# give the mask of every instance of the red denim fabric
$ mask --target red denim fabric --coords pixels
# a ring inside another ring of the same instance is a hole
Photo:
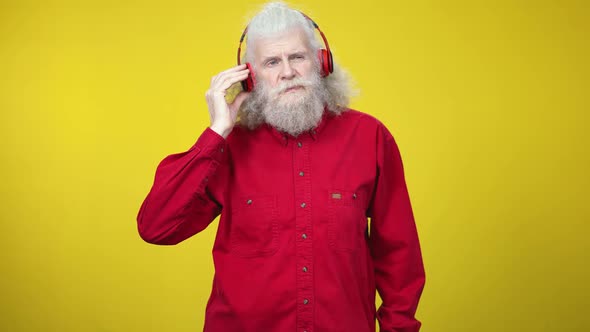
[[[221,213],[213,251],[215,275],[205,317],[204,332],[297,331],[374,332],[376,318],[383,332],[416,332],[422,324],[414,317],[424,285],[425,275],[418,236],[404,175],[400,153],[393,137],[383,124],[371,116],[350,109],[338,116],[325,114],[317,128],[296,138],[282,133],[267,125],[251,130],[236,126],[226,140],[208,127],[188,151],[168,156],[158,165],[153,186],[142,205],[137,218],[139,234],[148,243],[167,245],[179,243],[204,229]],[[375,303],[376,289],[384,301],[377,312]]]

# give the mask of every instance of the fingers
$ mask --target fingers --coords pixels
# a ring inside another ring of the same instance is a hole
[[[247,70],[233,73],[229,73],[225,76],[214,83],[212,87],[214,90],[223,91],[227,90],[230,86],[237,82],[241,81],[247,78],[250,71]]]
[[[221,72],[220,74],[227,73],[231,72],[236,71],[247,69],[247,65],[245,63],[233,67]]]
[[[215,92],[225,94],[225,90],[235,83],[243,80],[248,77],[249,71],[244,65],[240,65],[232,68],[220,73],[211,79],[211,84],[210,89]]]
[[[212,77],[211,82],[212,85],[217,81],[224,78],[225,77],[229,74],[246,70],[248,70],[246,64],[242,64],[237,66],[236,66],[223,71]]]
[[[241,70],[247,69],[247,68],[246,64],[242,64],[238,65],[228,69],[221,72],[216,76],[218,76],[222,74],[228,73]]]

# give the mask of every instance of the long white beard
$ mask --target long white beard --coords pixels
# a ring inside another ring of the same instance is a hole
[[[326,103],[328,99],[328,91],[319,74],[315,74],[309,79],[297,78],[292,80],[283,82],[278,86],[274,88],[270,88],[263,83],[259,83],[245,102],[243,106],[245,116],[250,117],[249,122],[256,125],[256,122],[263,122],[267,123],[280,131],[296,136],[317,126],[323,114]],[[282,94],[285,90],[296,86],[304,86],[303,90],[296,91]]]

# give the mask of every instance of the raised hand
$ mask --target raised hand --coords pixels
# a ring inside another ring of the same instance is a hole
[[[236,120],[238,110],[241,104],[250,93],[244,92],[240,92],[230,105],[225,99],[226,92],[233,84],[241,81],[247,78],[249,71],[244,63],[243,64],[223,71],[211,79],[211,84],[209,89],[206,93],[206,97],[211,123],[210,128],[220,135],[226,138],[232,130]]]

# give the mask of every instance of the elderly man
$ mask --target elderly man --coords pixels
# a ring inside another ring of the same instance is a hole
[[[247,48],[243,58],[247,63],[226,70],[213,77],[206,95],[211,123],[187,152],[167,156],[158,166],[153,185],[138,214],[138,229],[142,238],[149,243],[168,245],[179,243],[204,229],[221,213],[213,251],[215,274],[206,312],[204,332],[303,331],[375,331],[377,318],[382,332],[418,331],[421,324],[414,318],[425,280],[421,251],[398,148],[390,132],[372,116],[347,108],[349,93],[347,76],[332,60],[327,41],[325,50],[315,36],[316,25],[311,19],[281,3],[270,3],[252,19],[245,33]],[[245,87],[230,104],[226,100],[227,90],[242,83]],[[378,311],[375,306],[376,290],[384,301]]]

